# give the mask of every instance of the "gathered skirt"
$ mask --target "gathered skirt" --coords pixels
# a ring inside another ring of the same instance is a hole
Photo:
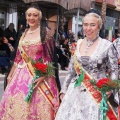
[[[56,116],[55,120],[100,120],[100,111],[98,106],[95,102],[91,96],[82,85],[75,88],[74,87],[74,83],[70,83],[70,84],[66,93],[63,99]]]
[[[27,68],[28,67],[23,67],[25,68],[17,68],[14,73],[12,80],[10,83],[7,87],[3,95],[0,105],[0,120],[54,120],[55,114],[55,112],[49,103],[42,94],[37,88],[34,91],[34,92],[31,103],[28,103],[24,101],[26,94],[27,96],[28,90],[28,83],[31,83],[32,79],[32,77],[29,72]],[[54,92],[53,94],[57,96],[56,85],[55,80],[51,78],[48,82],[49,85],[53,87],[51,88]]]

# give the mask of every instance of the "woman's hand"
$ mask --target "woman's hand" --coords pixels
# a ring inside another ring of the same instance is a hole
[[[61,92],[60,97],[61,102],[65,94],[63,93],[62,94]]]
[[[13,41],[14,40],[13,37],[8,38]]]
[[[13,77],[8,76],[7,79],[7,84],[9,84],[11,82],[12,78]]]
[[[112,90],[108,92],[106,92],[107,98],[109,98],[113,92]]]
[[[3,42],[4,40],[4,43],[8,44],[8,40],[5,36]]]
[[[41,77],[35,80],[33,83],[36,83],[33,89],[35,89],[39,84],[40,83],[45,79],[45,76],[44,76],[42,77]]]

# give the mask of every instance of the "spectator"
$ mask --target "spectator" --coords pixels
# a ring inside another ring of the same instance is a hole
[[[8,67],[10,63],[10,51],[9,46],[5,43],[4,42],[4,38],[2,37],[0,37],[0,65],[2,73],[3,74],[7,72],[6,66],[7,67]]]
[[[3,30],[0,26],[0,37],[4,36],[3,35]]]
[[[84,37],[84,36],[81,30],[80,32],[79,30],[78,35],[78,39],[83,39]]]
[[[74,39],[74,34],[73,33],[69,28],[68,33],[68,37],[70,41],[71,44]]]
[[[63,69],[64,71],[66,67],[68,67],[70,55],[68,41],[68,39],[66,38],[63,43],[62,43],[60,48],[61,52],[59,52],[59,57],[58,62],[60,63],[62,71]]]
[[[8,27],[9,28],[6,28],[4,32],[4,36],[7,38],[9,43],[14,47],[16,40],[17,34],[14,28],[14,24],[12,23],[10,23]]]

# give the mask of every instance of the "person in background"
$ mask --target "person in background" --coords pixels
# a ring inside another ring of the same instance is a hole
[[[74,55],[76,48],[76,43],[78,42],[74,41],[70,44],[69,43],[69,48],[71,55]]]
[[[6,43],[7,39],[3,37],[0,37],[0,66],[2,73],[3,74],[7,72],[7,69],[10,64],[10,57],[11,47],[7,45],[9,44]]]
[[[70,55],[68,42],[69,42],[68,38],[66,38],[62,41],[64,41],[60,46],[61,53],[60,51],[59,54],[60,52],[58,62],[60,63],[62,71],[63,70],[67,70],[64,68],[67,68],[69,63],[69,60],[71,55]]]
[[[0,27],[0,37],[4,36],[3,35],[4,30]]]
[[[12,23],[10,23],[8,27],[8,28],[5,29],[4,33],[4,37],[6,37],[7,38],[9,43],[14,47],[16,40],[17,34],[14,28],[14,24]]]
[[[68,38],[70,41],[71,44],[74,39],[74,32],[73,34],[72,30],[69,29],[68,32]]]
[[[112,37],[112,41],[113,43],[115,39],[115,35],[113,35]]]
[[[81,30],[80,32],[79,30],[78,35],[78,39],[83,39],[84,37],[84,36]]]
[[[96,104],[96,98],[99,98],[99,96],[95,89],[93,91],[93,87],[90,83],[89,79],[85,78],[84,75],[83,75],[83,79],[79,85],[78,80],[82,80],[81,79],[77,74],[84,74],[78,68],[74,66],[82,66],[82,67],[96,82],[102,79],[107,77],[106,74],[106,64],[109,64],[111,72],[110,75],[110,79],[113,80],[117,80],[118,78],[118,65],[117,52],[112,42],[109,41],[105,39],[103,39],[99,36],[99,32],[102,26],[102,21],[101,16],[96,13],[89,13],[87,14],[86,14],[82,21],[82,25],[84,33],[86,37],[83,39],[78,39],[75,54],[76,55],[72,56],[70,61],[67,75],[65,79],[62,87],[60,93],[61,104],[56,115],[56,116],[55,120],[100,120],[101,118],[100,109],[98,104]],[[112,91],[106,93],[107,97],[109,98],[109,97],[112,93]],[[92,96],[95,95],[95,97]],[[96,94],[93,93],[95,92]]]
[[[9,43],[6,37],[4,37],[3,40],[4,43],[7,44],[10,50],[10,52],[13,52],[14,50],[13,46]]]
[[[37,3],[33,3],[26,11],[26,18],[28,25],[29,23],[29,28],[25,30],[20,39],[19,42],[18,48],[14,62],[14,63],[7,78],[8,85],[7,86],[3,95],[2,99],[0,103],[0,120],[4,119],[5,120],[13,120],[11,119],[18,120],[22,120],[20,119],[27,120],[54,120],[55,116],[56,113],[59,106],[59,97],[58,91],[57,82],[54,77],[48,77],[42,76],[37,78],[34,82],[36,85],[34,86],[34,90],[31,101],[28,104],[25,99],[27,94],[28,96],[29,89],[28,85],[33,83],[33,74],[35,72],[33,67],[29,65],[31,64],[30,60],[28,63],[28,59],[30,58],[34,60],[36,60],[42,57],[44,61],[44,63],[52,62],[54,60],[53,56],[54,48],[54,40],[49,29],[46,28],[46,24],[44,19],[42,19],[42,12],[41,12]],[[41,85],[45,86],[42,90],[41,86],[42,87]]]

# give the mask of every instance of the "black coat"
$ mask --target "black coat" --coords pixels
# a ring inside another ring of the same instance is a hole
[[[6,30],[5,28],[4,35],[6,38],[7,38],[9,43],[14,47],[16,40],[17,34],[14,28],[13,31],[13,32],[9,30],[9,28],[7,28]],[[13,37],[14,40],[11,40],[8,38]]]
[[[0,45],[0,57],[10,57],[10,50],[7,44],[3,43],[1,44]]]

